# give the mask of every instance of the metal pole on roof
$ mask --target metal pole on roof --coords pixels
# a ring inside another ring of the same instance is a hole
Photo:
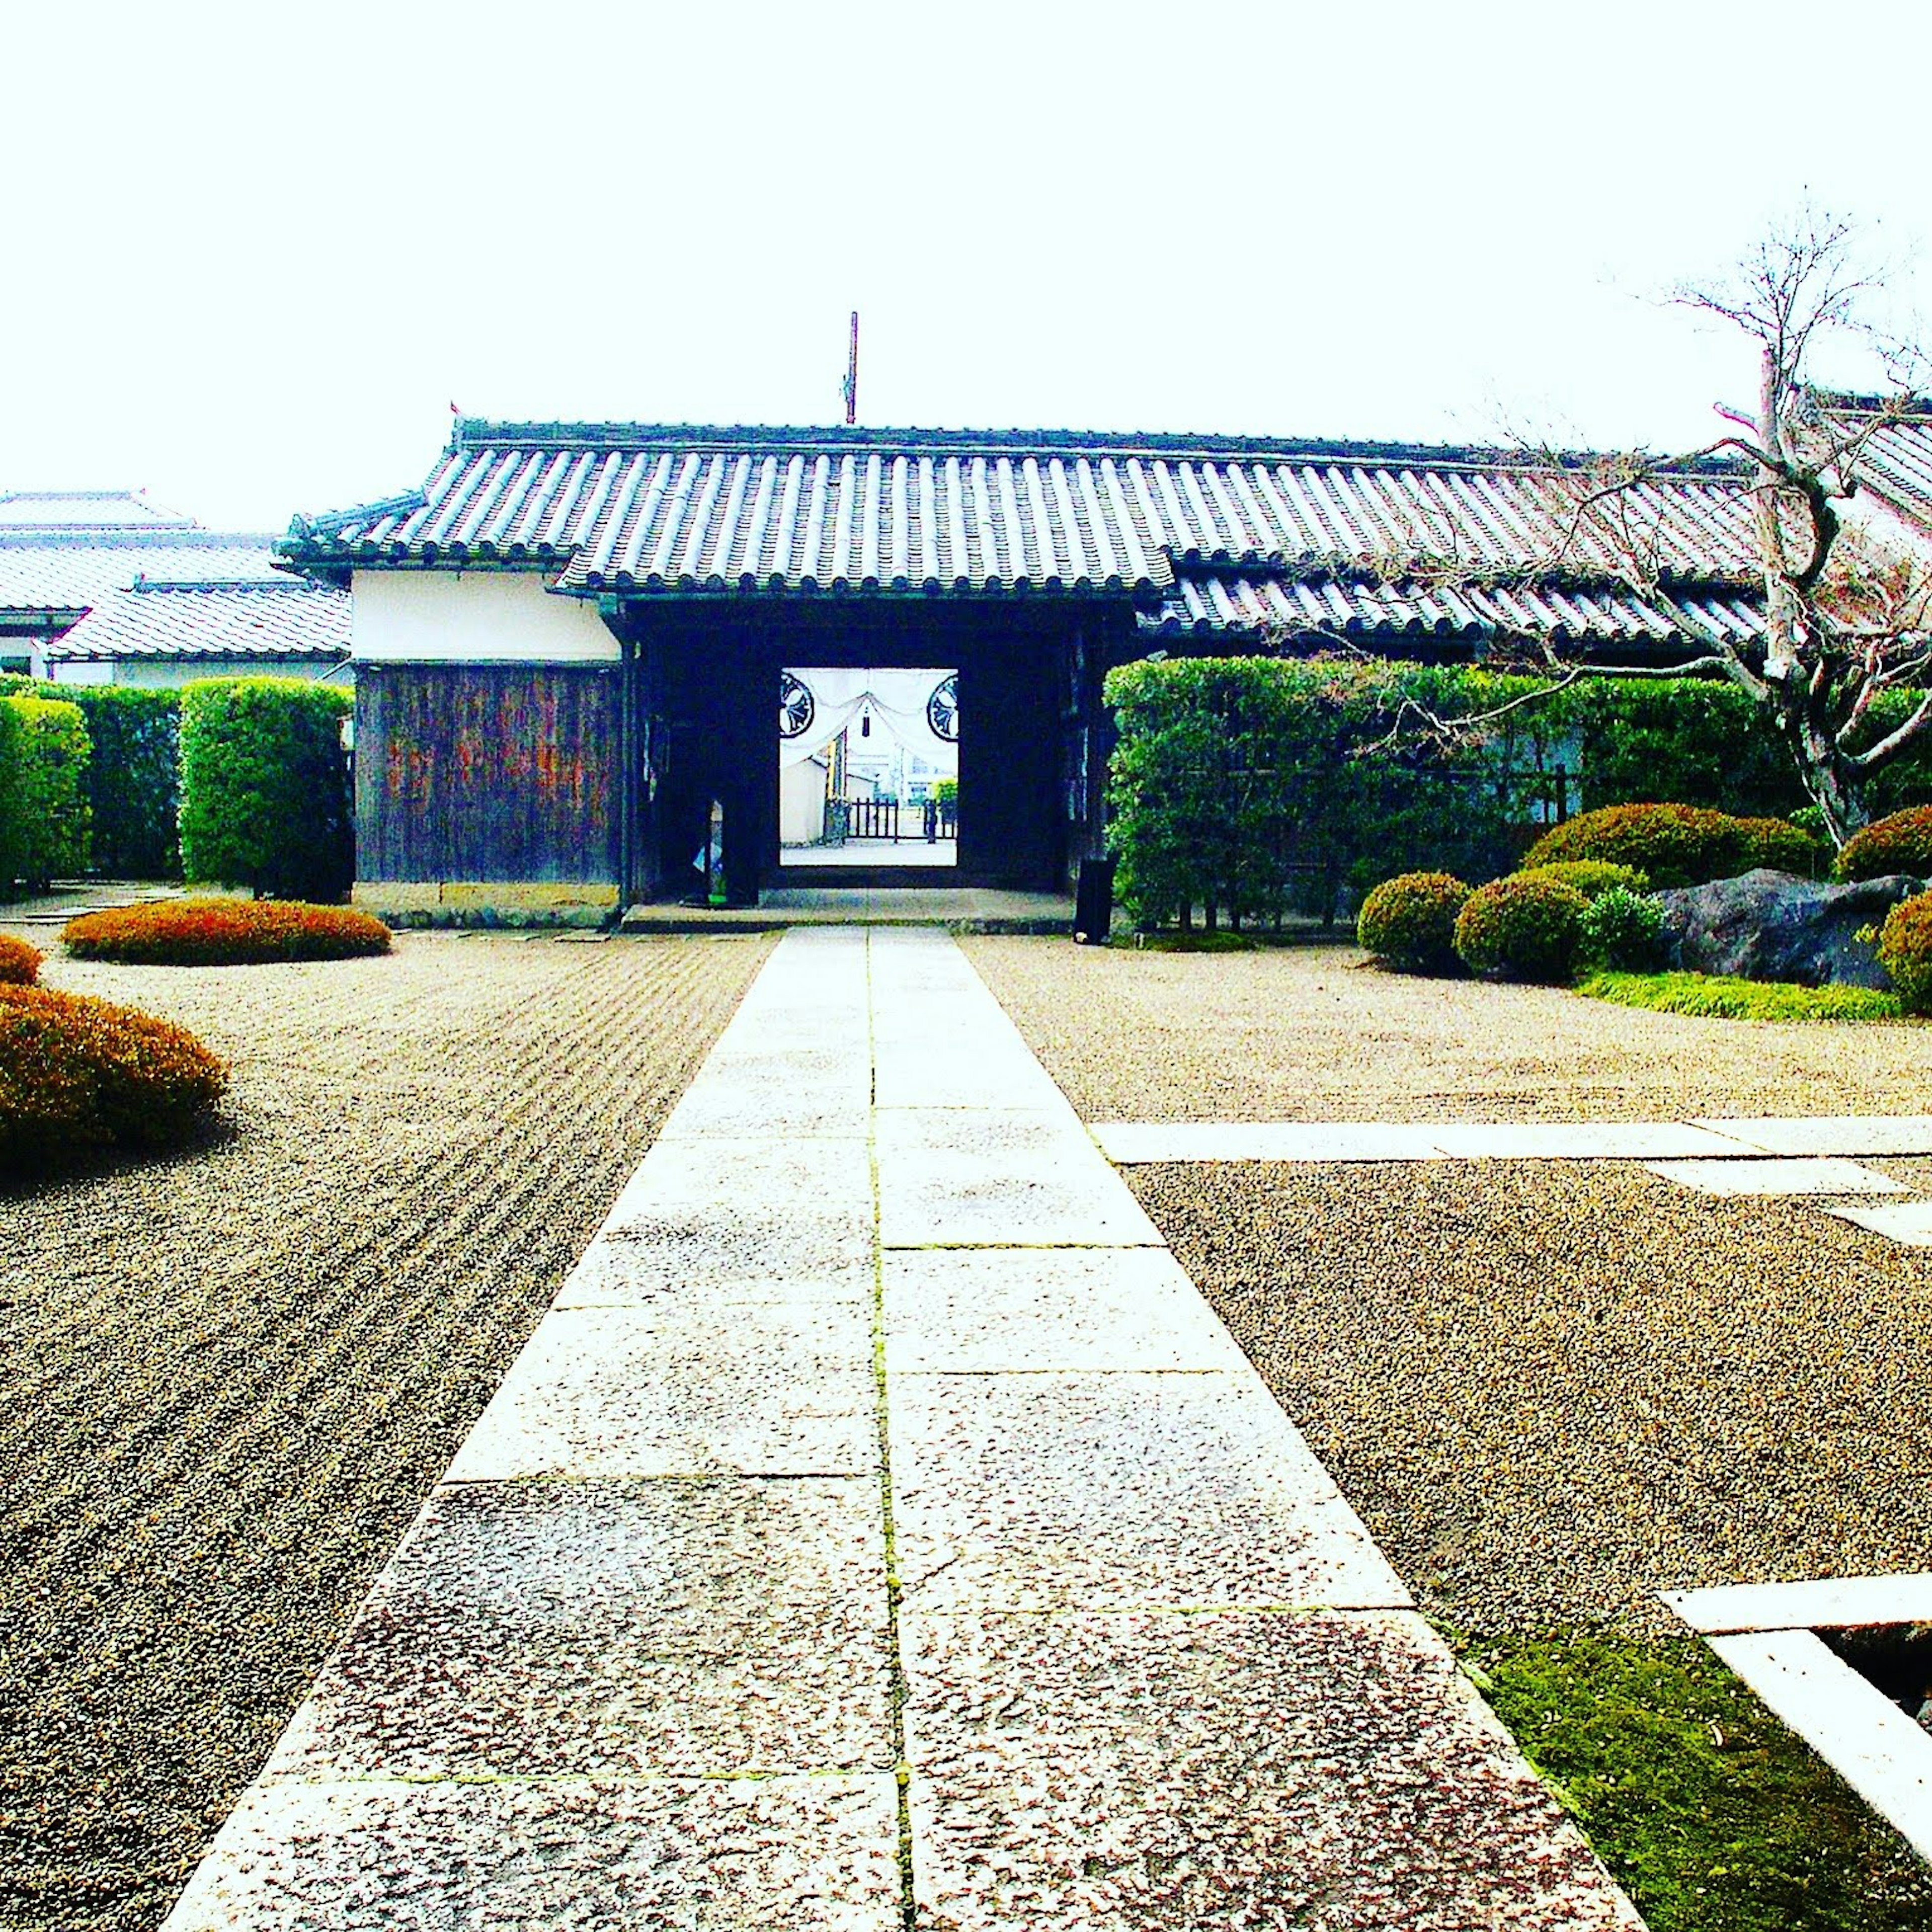
[[[855,310],[850,314],[848,369],[842,386],[845,409],[844,421],[847,426],[853,426],[856,422],[858,369],[859,332],[859,314]]]

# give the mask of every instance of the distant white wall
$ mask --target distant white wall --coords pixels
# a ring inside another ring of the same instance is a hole
[[[232,658],[187,658],[130,656],[113,658],[53,659],[48,668],[54,682],[70,685],[116,684],[149,688],[173,688],[208,678],[275,677],[314,680],[333,674],[331,681],[346,690],[353,688],[350,668],[335,658],[238,659]]]
[[[550,594],[536,573],[359,570],[353,573],[351,649],[355,660],[368,662],[617,662],[620,645],[590,602]]]

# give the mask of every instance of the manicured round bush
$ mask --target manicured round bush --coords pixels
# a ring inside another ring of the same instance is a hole
[[[1932,1014],[1932,892],[1904,899],[1891,909],[1881,928],[1877,951],[1879,959],[1898,994],[1901,1008],[1909,1013]]]
[[[36,987],[0,986],[0,1166],[31,1167],[100,1148],[161,1149],[177,1144],[195,1129],[224,1092],[228,1078],[226,1066],[190,1033],[169,1022],[101,1000]]]
[[[369,915],[346,908],[268,900],[188,898],[152,902],[80,916],[63,928],[63,943],[75,957],[128,964],[184,965],[226,965],[335,959],[388,952],[392,944],[388,927]]]
[[[1462,880],[1444,872],[1417,872],[1398,876],[1379,884],[1365,897],[1358,916],[1358,943],[1386,964],[1405,973],[1437,974],[1455,970],[1457,964],[1454,942],[1456,922],[1472,890]]]
[[[10,935],[0,934],[0,985],[31,986],[37,980],[43,957],[39,950],[26,941]]]
[[[1573,975],[1589,902],[1582,892],[1566,883],[1532,872],[1498,880],[1473,893],[1456,921],[1454,938],[1456,953],[1472,972],[1485,976],[1545,983],[1566,983]]]
[[[1616,886],[1592,899],[1583,916],[1581,956],[1612,971],[1647,972],[1660,965],[1663,951],[1661,937],[1664,908],[1658,901],[1622,886]]]
[[[1640,869],[1658,889],[1699,884],[1764,866],[1810,876],[1820,856],[1816,842],[1786,819],[1743,818],[1703,808],[1668,803],[1634,803],[1607,807],[1580,814],[1544,833],[1524,856],[1525,872],[1557,862],[1582,860],[1606,861]]]
[[[1851,882],[1899,873],[1919,878],[1932,877],[1932,806],[1909,808],[1880,819],[1855,834],[1839,851],[1834,868],[1838,878]]]
[[[1648,891],[1650,883],[1647,874],[1634,866],[1606,860],[1580,860],[1552,862],[1531,868],[1540,876],[1556,878],[1575,887],[1593,902],[1610,892],[1619,890],[1640,895]]]

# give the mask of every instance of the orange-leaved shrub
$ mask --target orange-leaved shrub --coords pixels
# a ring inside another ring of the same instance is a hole
[[[1358,914],[1358,943],[1388,966],[1408,973],[1434,974],[1455,972],[1458,966],[1454,944],[1456,922],[1472,889],[1450,873],[1427,872],[1406,874],[1382,881],[1366,895]]]
[[[1899,873],[1922,878],[1932,876],[1932,806],[1908,808],[1878,820],[1852,836],[1838,853],[1834,868],[1839,878],[1852,882]]]
[[[1670,803],[1630,803],[1586,812],[1550,829],[1526,852],[1520,869],[1526,872],[1558,862],[1593,860],[1633,867],[1646,874],[1653,890],[1699,884],[1763,867],[1810,876],[1820,857],[1818,842],[1785,819],[1741,817],[1704,808]]]
[[[1473,893],[1456,922],[1455,950],[1472,972],[1484,976],[1544,983],[1564,983],[1573,976],[1590,902],[1583,892],[1562,880],[1532,872],[1498,880]]]
[[[192,1132],[226,1090],[227,1066],[192,1034],[172,1023],[102,1000],[37,987],[0,986],[0,1166],[31,1167],[101,1148],[162,1149],[176,1144]]]
[[[11,935],[0,934],[0,985],[31,986],[36,981],[43,958],[39,950],[27,942]]]
[[[389,928],[380,920],[350,909],[271,900],[188,898],[161,901],[82,915],[66,924],[62,941],[74,956],[128,964],[220,965],[335,959],[387,952],[392,945]]]
[[[1880,929],[1877,956],[1898,993],[1901,1009],[1908,1013],[1932,1014],[1932,892],[1911,896],[1892,907]]]

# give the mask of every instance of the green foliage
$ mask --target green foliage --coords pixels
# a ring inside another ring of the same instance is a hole
[[[1635,867],[1604,860],[1576,860],[1548,862],[1532,868],[1542,876],[1555,878],[1575,887],[1592,902],[1614,890],[1640,894],[1648,891],[1650,882],[1647,874]]]
[[[1538,1769],[1563,1792],[1600,1856],[1629,1893],[1653,1932],[1908,1932],[1932,1922],[1932,1882],[1912,1853],[1700,1642],[1688,1638],[1651,1642],[1606,1632],[1576,1631],[1465,1645],[1465,1664]]]
[[[258,893],[298,899],[339,898],[353,877],[352,820],[340,728],[352,700],[335,688],[292,680],[234,678],[191,683],[182,692],[180,844],[184,871],[190,880],[247,886]]]
[[[1879,960],[1896,989],[1900,1006],[1905,1012],[1921,1015],[1932,1013],[1932,892],[1918,894],[1897,904],[1889,910],[1879,934]]]
[[[64,701],[22,695],[0,698],[0,712],[10,718],[10,728],[0,732],[0,890],[15,880],[40,890],[54,878],[85,872],[88,861],[89,813],[86,794],[91,745],[80,709]]]
[[[181,875],[176,827],[178,806],[180,694],[177,690],[102,685],[62,688],[82,710],[94,750],[89,779],[94,872],[115,879],[168,879]]]
[[[1450,974],[1459,968],[1454,941],[1456,920],[1472,892],[1469,885],[1443,872],[1402,874],[1375,886],[1364,898],[1358,916],[1358,943],[1387,965],[1403,972],[1430,974]]]
[[[0,934],[0,985],[33,985],[37,980],[44,956],[38,950],[26,941],[10,934]]]
[[[1606,970],[1589,975],[1576,989],[1588,996],[1632,1006],[1696,1017],[1788,1023],[1890,1021],[1899,1018],[1902,1006],[1898,996],[1880,991],[1839,985],[1817,987],[1677,971],[1651,973]]]
[[[1580,958],[1615,970],[1645,972],[1661,964],[1663,908],[1658,902],[1628,887],[1616,886],[1592,899],[1583,917]]]
[[[1504,868],[1513,854],[1512,826],[1525,815],[1526,784],[1490,747],[1386,742],[1395,713],[1408,700],[1471,706],[1489,701],[1492,690],[1466,673],[1454,688],[1437,669],[1328,659],[1201,658],[1126,664],[1110,674],[1105,691],[1120,734],[1110,770],[1110,840],[1119,862],[1116,892],[1143,927],[1189,920],[1197,907],[1213,922],[1221,908],[1237,922],[1296,906],[1327,914],[1342,884],[1364,890],[1404,870],[1441,869],[1486,878]]]
[[[1565,983],[1574,972],[1589,902],[1582,892],[1560,879],[1533,871],[1496,880],[1473,893],[1456,922],[1454,941],[1456,953],[1472,972],[1484,976],[1549,984]]]
[[[32,986],[0,986],[0,1168],[37,1168],[99,1148],[157,1149],[176,1145],[194,1130],[226,1088],[228,1068],[193,1035],[171,1023],[103,1000]]]
[[[1820,852],[1814,841],[1786,820],[1745,818],[1666,801],[1615,806],[1586,812],[1550,830],[1524,855],[1526,870],[1576,860],[1606,861],[1636,868],[1659,888],[1698,884],[1765,866],[1810,876],[1815,872]]]
[[[80,915],[67,922],[61,937],[69,952],[78,958],[130,964],[200,966],[340,959],[388,953],[392,949],[392,933],[384,922],[355,909],[268,900],[188,898],[157,902]]]
[[[1839,879],[1859,880],[1894,874],[1905,874],[1922,878],[1932,874],[1932,806],[1905,808],[1873,823],[1853,836],[1839,851],[1834,869]]]
[[[959,782],[955,778],[944,778],[934,782],[931,788],[931,795],[934,802],[942,807],[957,806]]]

